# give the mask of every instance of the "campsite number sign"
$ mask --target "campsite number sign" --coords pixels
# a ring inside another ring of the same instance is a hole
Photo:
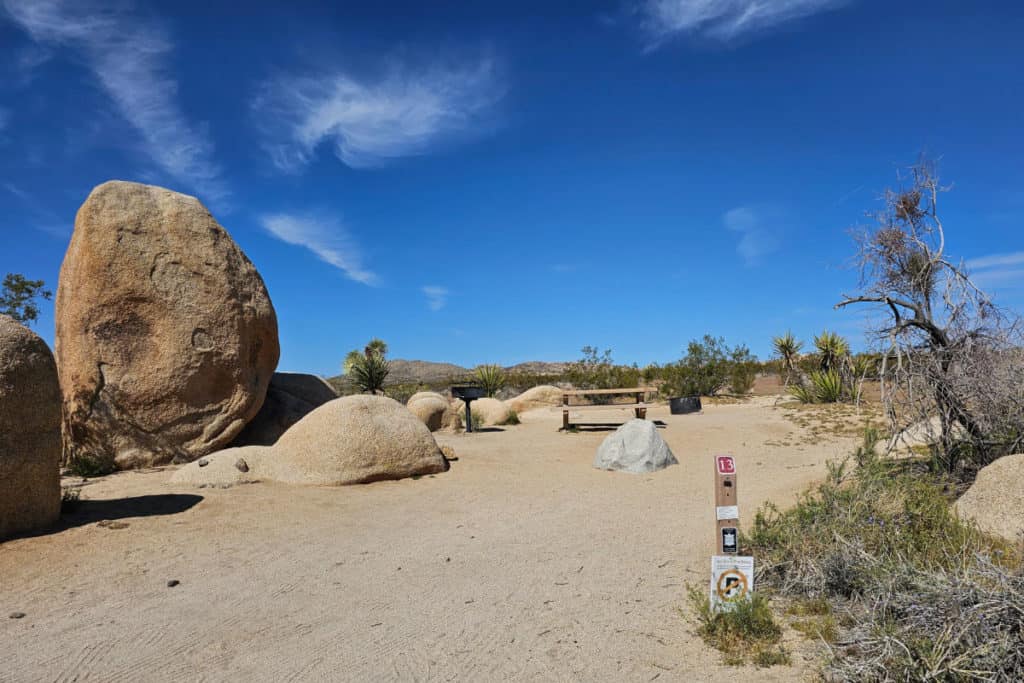
[[[739,511],[737,495],[737,469],[735,459],[732,455],[716,455],[715,460],[715,508],[716,532],[716,553],[712,558],[711,603],[719,609],[729,609],[739,601],[747,598],[753,590],[753,558],[739,555],[738,531],[739,527]]]

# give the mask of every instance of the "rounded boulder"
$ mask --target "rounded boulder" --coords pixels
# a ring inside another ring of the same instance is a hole
[[[264,459],[263,466],[271,478],[284,482],[317,485],[341,485],[362,483],[444,472],[448,464],[426,425],[409,410],[395,400],[383,396],[357,395],[333,400],[312,411],[287,431],[274,445],[272,458]]]
[[[67,460],[82,457],[123,468],[189,461],[225,447],[260,410],[279,355],[276,315],[263,280],[244,253],[197,199],[159,187],[113,180],[95,188],[78,211],[73,235],[62,265],[55,306],[55,349],[63,394]]]
[[[445,426],[447,413],[451,410],[450,404],[439,395],[421,394],[414,400],[410,399],[407,405],[408,410],[423,422],[431,432],[438,431]]]
[[[56,365],[51,351],[40,337],[8,316],[0,315],[0,539],[50,525],[58,519],[60,513],[61,399]]]

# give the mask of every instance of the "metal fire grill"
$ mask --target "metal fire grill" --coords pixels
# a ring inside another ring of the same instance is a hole
[[[457,385],[451,387],[451,393],[454,398],[461,399],[465,405],[465,423],[467,432],[472,432],[473,428],[471,414],[471,401],[485,397],[485,392],[483,388],[475,385]]]

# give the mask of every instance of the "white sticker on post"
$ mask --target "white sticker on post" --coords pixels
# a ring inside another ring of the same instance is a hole
[[[734,506],[716,506],[716,520],[738,520],[739,518],[738,506],[732,505]]]

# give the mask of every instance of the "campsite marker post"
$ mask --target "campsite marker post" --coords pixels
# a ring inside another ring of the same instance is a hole
[[[737,492],[737,471],[735,459],[732,455],[715,455],[715,479],[716,555],[712,556],[711,601],[712,605],[725,610],[731,609],[738,601],[749,598],[754,586],[754,576],[753,557],[739,555],[738,531],[739,527],[739,514]]]

